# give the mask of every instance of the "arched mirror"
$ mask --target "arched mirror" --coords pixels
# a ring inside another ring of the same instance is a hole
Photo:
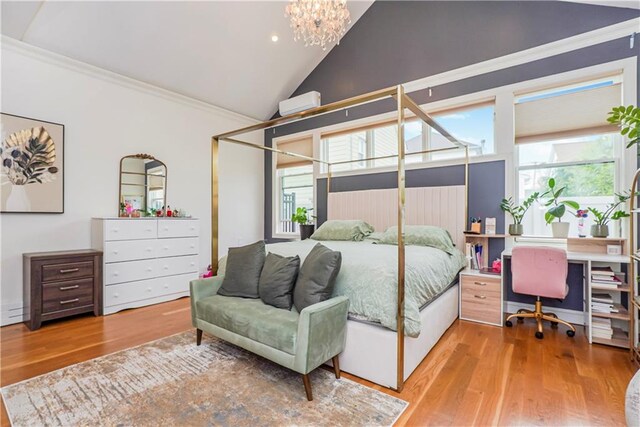
[[[119,217],[165,216],[166,196],[167,170],[165,163],[148,154],[127,155],[120,160],[119,207]]]

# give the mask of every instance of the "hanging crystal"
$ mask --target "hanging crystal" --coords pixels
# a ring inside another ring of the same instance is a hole
[[[306,46],[318,45],[325,51],[328,44],[329,45],[335,42],[339,44],[341,37],[346,33],[347,27],[351,22],[349,11],[346,6],[346,0],[291,0],[286,7],[286,16],[290,18],[290,26],[294,31],[294,41],[303,40]]]

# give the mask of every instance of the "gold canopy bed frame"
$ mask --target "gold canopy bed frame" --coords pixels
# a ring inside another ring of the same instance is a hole
[[[336,165],[383,159],[397,158],[397,206],[398,252],[397,313],[397,342],[396,367],[397,374],[396,391],[402,391],[405,379],[404,364],[404,343],[405,333],[404,329],[405,281],[405,249],[403,232],[405,221],[405,157],[415,155],[454,150],[464,150],[465,225],[468,217],[469,148],[468,143],[458,140],[439,124],[406,94],[401,84],[299,112],[259,123],[239,129],[213,136],[211,141],[211,263],[214,273],[218,271],[219,217],[218,208],[219,204],[218,169],[219,143],[225,142],[294,157],[311,162],[325,164],[327,168],[327,198],[331,188],[331,167]],[[303,120],[325,114],[382,100],[388,98],[396,99],[398,154],[336,162],[332,163],[324,160],[236,139],[238,135],[260,130],[264,130]],[[416,117],[436,130],[451,143],[452,147],[438,148],[406,153],[404,136],[405,110],[409,110]]]

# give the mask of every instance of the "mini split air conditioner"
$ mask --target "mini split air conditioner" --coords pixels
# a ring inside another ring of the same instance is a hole
[[[321,95],[318,91],[313,91],[279,102],[279,112],[281,116],[284,116],[316,107],[321,106]]]

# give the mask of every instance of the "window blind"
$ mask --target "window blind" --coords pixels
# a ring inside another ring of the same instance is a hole
[[[309,157],[313,157],[313,142],[312,137],[298,139],[289,141],[278,142],[277,149]],[[304,159],[298,157],[290,156],[278,153],[277,158],[277,167],[278,169],[298,166],[311,165],[312,161]]]
[[[620,105],[621,101],[621,85],[617,84],[585,90],[582,91],[522,102],[515,105],[515,140],[517,144],[557,139],[581,135],[614,132],[617,128],[606,121],[609,112],[612,107]]]

